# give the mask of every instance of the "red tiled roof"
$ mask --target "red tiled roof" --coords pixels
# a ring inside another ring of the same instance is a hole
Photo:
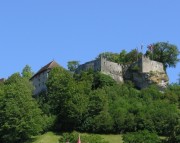
[[[60,67],[60,66],[57,62],[53,61],[52,61],[43,67],[35,74],[29,79],[31,80],[32,79],[43,72],[49,69],[51,69],[55,67]]]

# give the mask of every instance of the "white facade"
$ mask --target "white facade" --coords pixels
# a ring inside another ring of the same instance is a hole
[[[46,86],[46,82],[48,78],[48,72],[50,71],[45,71],[39,74],[33,78],[31,79],[33,80],[31,80],[33,84],[35,89],[34,88],[34,93],[32,94],[36,95],[41,92],[44,91],[46,91],[47,87]]]
[[[43,91],[46,91],[47,89],[46,84],[48,77],[48,75],[52,68],[57,67],[59,67],[59,63],[58,65],[55,61],[53,61],[51,62],[40,69],[30,80],[32,83],[34,87],[34,91],[33,94],[36,95]]]

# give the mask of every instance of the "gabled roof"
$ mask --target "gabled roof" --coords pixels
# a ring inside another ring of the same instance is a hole
[[[29,79],[31,80],[32,79],[43,72],[49,69],[51,69],[55,67],[60,67],[60,65],[56,62],[54,60],[52,61],[43,67],[35,74]]]

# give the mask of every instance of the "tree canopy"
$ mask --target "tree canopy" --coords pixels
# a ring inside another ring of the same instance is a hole
[[[67,67],[68,65],[68,69],[72,72],[76,72],[74,71],[78,68],[79,64],[79,61],[69,61]]]
[[[32,71],[31,67],[28,65],[27,65],[23,68],[22,73],[22,77],[29,79],[32,77],[34,73]]]
[[[40,132],[43,131],[44,122],[41,110],[38,107],[38,105],[36,101],[32,97],[32,89],[30,84],[29,81],[21,77],[19,73],[16,73],[11,76],[4,84],[3,89],[1,87],[0,92],[0,123],[0,140],[4,143],[24,142],[25,140],[29,139],[32,135],[36,135]]]
[[[179,60],[178,56],[180,52],[179,51],[176,45],[168,43],[169,42],[156,42],[158,43],[151,44],[148,51],[147,50],[146,55],[150,57],[153,60],[158,61],[162,63],[163,63],[165,70],[168,67],[176,67],[176,65],[179,61]]]

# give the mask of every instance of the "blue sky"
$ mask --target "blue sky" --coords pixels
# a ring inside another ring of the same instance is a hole
[[[27,64],[31,66],[33,71],[35,72],[43,66],[54,59],[65,68],[69,60],[77,60],[81,63],[94,59],[100,52],[119,52],[124,49],[128,51],[140,46],[143,42],[145,52],[147,44],[163,41],[174,44],[180,48],[180,20],[179,16],[180,10],[180,0],[25,0],[7,0],[3,1],[0,1],[0,78],[4,77],[6,78],[16,72],[21,72],[24,66]],[[177,82],[178,75],[180,72],[180,64],[175,68],[168,69],[168,74],[171,82]]]

